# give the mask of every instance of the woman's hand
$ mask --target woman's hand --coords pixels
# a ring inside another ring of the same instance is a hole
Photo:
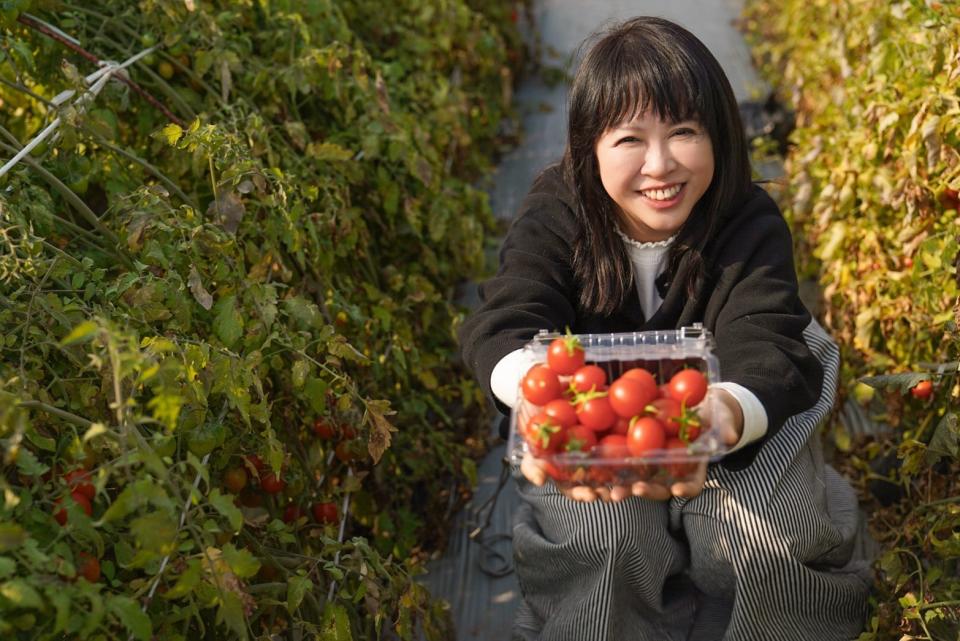
[[[607,501],[620,501],[630,496],[634,496],[654,500],[666,500],[674,496],[692,498],[696,496],[702,491],[706,476],[707,462],[703,460],[690,480],[666,485],[641,481],[630,485],[600,486],[596,487],[581,485],[564,488],[559,488],[562,494],[573,500],[589,502],[599,499]],[[713,424],[705,420],[703,428],[716,427],[722,444],[731,447],[739,441],[743,430],[743,413],[738,401],[728,392],[722,389],[711,387],[700,407],[714,405],[712,413]],[[533,485],[542,486],[547,480],[546,463],[527,453],[521,463],[521,472]],[[709,419],[712,412],[704,412],[704,418]]]

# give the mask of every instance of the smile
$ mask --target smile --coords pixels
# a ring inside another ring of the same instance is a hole
[[[683,188],[684,183],[679,183],[663,189],[657,189],[643,190],[638,193],[649,199],[657,201],[669,201],[675,198]]]

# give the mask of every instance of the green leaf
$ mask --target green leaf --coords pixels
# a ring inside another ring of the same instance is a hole
[[[960,428],[958,428],[958,415],[954,413],[946,413],[937,425],[926,452],[926,462],[932,466],[945,456],[960,457]]]
[[[869,376],[861,378],[860,381],[868,385],[877,389],[894,389],[902,393],[906,393],[919,382],[930,379],[930,374],[909,372],[889,375]]]
[[[0,553],[18,548],[26,542],[28,538],[27,532],[20,526],[16,524],[6,523],[0,523]]]
[[[14,560],[8,557],[0,557],[0,578],[4,578],[12,574],[16,571],[17,564]]]
[[[88,320],[83,322],[78,325],[65,337],[60,342],[60,346],[67,346],[88,340],[93,337],[94,333],[100,328],[96,322]]]
[[[319,414],[325,414],[327,409],[326,393],[329,386],[327,382],[319,378],[311,378],[307,380],[304,389],[304,393],[313,411]]]
[[[191,559],[188,563],[187,569],[181,573],[173,587],[163,594],[163,598],[168,599],[176,599],[190,594],[200,582],[201,578],[201,563],[196,559]]]
[[[40,476],[50,470],[49,466],[42,464],[30,450],[21,447],[17,455],[16,462],[19,471],[23,474],[29,476],[36,477]]]
[[[224,560],[225,560],[234,574],[240,578],[247,578],[253,576],[259,571],[261,564],[259,560],[247,549],[238,549],[232,544],[227,544],[222,550]]]
[[[323,641],[352,641],[353,638],[348,614],[346,610],[343,606],[331,602],[327,602],[324,607],[323,618],[321,625],[320,639]]]
[[[236,594],[228,591],[223,594],[223,599],[217,614],[217,621],[226,623],[229,628],[238,636],[244,640],[248,638],[242,603]]]
[[[152,635],[152,624],[149,618],[142,610],[138,602],[129,597],[121,595],[109,595],[107,599],[107,609],[118,618],[123,625],[138,639],[142,641],[149,641]]]
[[[244,327],[243,318],[236,306],[236,295],[230,295],[222,298],[214,305],[213,312],[215,316],[213,323],[213,328],[216,335],[227,347],[232,347],[242,334]]]
[[[43,602],[39,593],[24,579],[17,578],[6,582],[0,585],[0,595],[9,601],[13,606],[18,608],[43,609]]]
[[[288,578],[287,599],[286,608],[291,614],[296,611],[305,596],[306,592],[312,588],[313,584],[309,577],[305,576],[293,576]]]
[[[223,495],[218,488],[214,488],[209,495],[209,500],[216,510],[227,519],[230,525],[231,529],[235,532],[240,530],[243,524],[243,516],[241,512],[234,503],[234,498],[230,495]]]

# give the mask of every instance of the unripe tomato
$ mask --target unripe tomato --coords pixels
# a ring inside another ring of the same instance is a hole
[[[100,564],[99,560],[95,557],[84,552],[80,552],[78,559],[77,574],[92,584],[96,582],[101,578]]]
[[[246,470],[241,467],[236,467],[228,470],[224,475],[224,485],[229,491],[236,494],[243,490],[247,483],[248,477]]]
[[[933,392],[933,383],[929,380],[924,380],[919,382],[909,390],[914,399],[923,400],[930,398]]]
[[[321,502],[313,505],[312,510],[314,518],[318,523],[325,524],[336,524],[339,520],[339,513],[337,505],[333,502]]]
[[[158,66],[158,72],[161,77],[167,80],[171,79],[175,73],[175,69],[171,63],[167,61],[162,61]]]

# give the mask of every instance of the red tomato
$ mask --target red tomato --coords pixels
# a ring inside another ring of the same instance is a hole
[[[524,398],[535,405],[541,406],[561,396],[563,388],[556,373],[545,365],[534,365],[523,378],[521,385]]]
[[[321,502],[313,505],[312,510],[314,518],[319,524],[335,524],[339,522],[339,512],[336,503],[332,502]]]
[[[584,365],[585,359],[585,353],[577,336],[568,335],[564,337],[555,339],[548,345],[547,358],[547,364],[557,375],[571,375]]]
[[[655,378],[650,372],[645,369],[638,367],[627,370],[619,377],[622,378],[634,379],[639,381],[655,390],[659,389],[658,388]]]
[[[259,475],[266,468],[266,464],[258,454],[254,454],[246,457],[247,461]]]
[[[611,428],[611,433],[614,434],[626,435],[629,432],[630,418],[618,417],[617,421],[614,424]]]
[[[684,369],[673,376],[668,383],[668,388],[669,396],[682,403],[687,407],[697,406],[703,399],[707,390],[707,383],[705,377],[700,371],[693,369]]]
[[[647,405],[657,397],[658,391],[655,382],[651,376],[648,382],[635,377],[622,376],[612,383],[608,390],[609,401],[612,408],[620,417],[629,418],[642,414]]]
[[[581,402],[577,405],[577,416],[579,423],[588,427],[596,431],[603,431],[613,426],[617,419],[617,416],[613,409],[607,396],[597,396]]]
[[[298,520],[302,515],[302,511],[299,505],[295,504],[290,504],[285,508],[282,519],[286,523],[292,523]]]
[[[538,456],[544,453],[563,451],[562,450],[567,441],[567,430],[545,412],[541,412],[529,420],[526,429],[527,439],[534,454]]]
[[[543,412],[554,419],[558,423],[564,427],[570,427],[577,424],[577,416],[575,407],[567,400],[563,398],[559,398],[551,401],[544,405]]]
[[[276,494],[282,492],[286,485],[286,483],[281,476],[271,470],[263,473],[260,479],[260,484],[263,491],[272,494]]]
[[[77,491],[73,491],[68,497],[78,504],[87,516],[92,516],[92,505],[85,495]],[[66,524],[68,519],[68,514],[66,508],[62,506],[54,515],[58,523],[62,526]],[[61,505],[66,497],[64,497],[56,500],[56,505]]]
[[[333,426],[327,421],[321,418],[318,418],[313,421],[312,428],[313,432],[320,438],[329,440],[333,438],[336,432]]]
[[[544,461],[544,471],[549,477],[557,481],[564,481],[569,479],[569,475],[561,466],[557,465],[550,461]]]
[[[361,459],[364,455],[364,445],[359,439],[340,441],[335,448],[335,455],[338,460],[344,463],[348,463],[352,461]]]
[[[580,452],[589,453],[598,443],[596,432],[590,428],[582,425],[576,425],[568,429],[567,433],[568,437],[564,449],[569,452]]]
[[[224,485],[231,493],[238,493],[246,486],[248,478],[246,470],[241,467],[235,467],[226,471],[224,475]]]
[[[652,416],[662,423],[665,431],[668,436],[677,436],[680,431],[684,413],[680,402],[672,398],[659,398],[651,402],[647,409]]]
[[[933,392],[933,385],[931,380],[924,380],[919,382],[909,390],[914,399],[924,400],[929,399]]]
[[[594,391],[601,391],[605,388],[607,380],[606,373],[603,369],[596,365],[585,365],[574,372],[571,384],[574,389],[579,393]]]
[[[603,459],[621,459],[629,457],[630,454],[628,444],[627,437],[617,434],[610,434],[603,437],[599,442],[597,446],[597,457]]]
[[[96,493],[96,488],[91,482],[91,474],[82,468],[78,468],[67,473],[64,478],[72,491],[78,492],[84,495],[90,501],[94,500]]]
[[[82,551],[78,557],[78,561],[77,570],[78,576],[83,578],[92,584],[100,580],[101,573],[99,560],[95,557]]]
[[[675,480],[683,479],[695,473],[697,466],[696,461],[687,461],[683,460],[687,452],[687,444],[681,440],[676,438],[669,438],[665,444],[665,450],[674,451],[678,452],[671,455],[680,459],[665,464],[666,468],[671,477]]]
[[[666,436],[663,425],[653,417],[642,417],[633,422],[627,435],[627,446],[632,456],[642,456],[654,450],[663,448],[666,440]]]

